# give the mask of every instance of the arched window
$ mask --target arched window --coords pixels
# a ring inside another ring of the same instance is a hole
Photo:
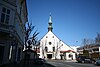
[[[48,38],[48,36],[45,37]]]
[[[53,51],[55,51],[55,47],[53,47]]]
[[[45,49],[46,53],[48,50],[48,48],[46,46]]]

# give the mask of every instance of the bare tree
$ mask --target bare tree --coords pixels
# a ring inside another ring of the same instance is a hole
[[[32,47],[30,46],[31,44],[36,45],[38,41],[37,40],[37,36],[39,33],[38,34],[37,30],[34,32],[32,37],[30,37],[30,35],[34,29],[36,27],[31,25],[33,24],[28,22],[25,27],[25,33],[26,35],[25,40],[25,45],[27,50],[27,48],[30,49]]]
[[[37,36],[39,33],[38,31],[37,33],[37,29],[33,34],[32,38],[31,36],[33,46],[34,45],[38,45],[39,43]]]
[[[83,45],[85,46],[90,45],[95,43],[96,42],[92,39],[91,39],[87,38],[89,39],[85,38],[83,40]]]
[[[83,40],[83,45],[86,46],[88,41],[85,37]]]
[[[98,32],[97,35],[95,39],[95,41],[98,45],[100,42],[100,34]]]

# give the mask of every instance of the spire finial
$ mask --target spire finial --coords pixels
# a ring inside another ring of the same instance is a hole
[[[49,22],[51,22],[52,23],[51,11],[50,13]]]
[[[51,13],[50,11],[50,15],[51,17]]]

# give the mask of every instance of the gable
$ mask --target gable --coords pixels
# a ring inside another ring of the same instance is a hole
[[[40,41],[48,39],[49,40],[55,39],[58,40],[60,39],[50,31],[40,40]]]
[[[58,46],[61,51],[66,50],[73,50],[73,48],[72,48],[68,45],[66,44],[62,41],[54,34],[50,31],[41,39],[41,41],[45,41],[44,45],[45,44],[49,44],[49,42],[55,42],[57,43],[52,43],[52,45],[56,45],[56,47],[58,43],[59,45]]]

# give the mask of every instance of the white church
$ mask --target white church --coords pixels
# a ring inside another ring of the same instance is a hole
[[[68,60],[72,60],[76,59],[76,54],[77,54],[76,50],[72,47],[68,45],[61,40],[54,34],[52,30],[53,30],[52,23],[52,18],[51,14],[49,18],[49,22],[48,25],[49,23],[48,30],[48,31],[46,35],[42,38],[41,37],[40,43],[40,47],[38,53],[40,58],[49,59],[57,59]]]

